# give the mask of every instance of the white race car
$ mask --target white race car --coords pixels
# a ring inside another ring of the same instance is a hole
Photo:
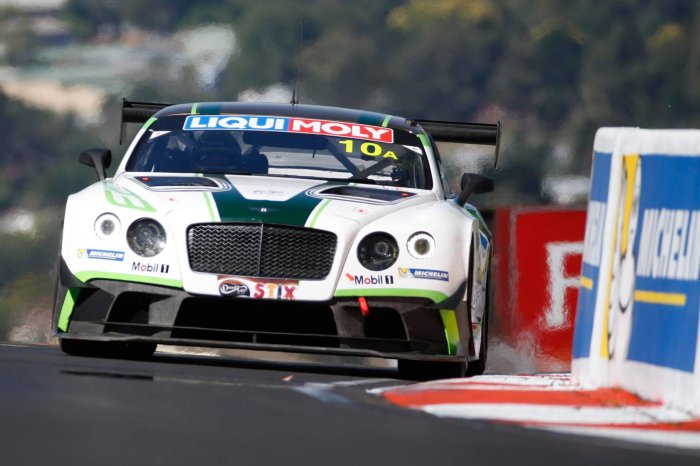
[[[122,135],[125,123],[143,123],[112,178],[105,177],[112,155],[106,148],[82,151],[80,161],[95,168],[99,181],[67,199],[57,279],[53,324],[64,353],[148,358],[159,344],[167,344],[396,358],[400,372],[407,377],[455,376],[482,373],[486,362],[492,237],[477,209],[466,203],[471,194],[493,191],[493,181],[478,174],[464,174],[461,194],[452,194],[434,141],[489,144],[497,147],[500,125],[413,121],[400,117],[339,108],[289,104],[235,103],[158,104],[123,102]]]

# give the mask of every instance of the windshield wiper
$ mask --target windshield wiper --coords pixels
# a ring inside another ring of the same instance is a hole
[[[349,178],[337,179],[333,181],[339,181],[356,183],[373,184],[378,184],[375,180],[363,177],[351,177]]]

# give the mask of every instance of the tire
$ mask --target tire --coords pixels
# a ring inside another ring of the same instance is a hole
[[[60,347],[63,352],[70,355],[79,356],[109,358],[132,359],[142,360],[150,358],[156,350],[156,343],[142,342],[115,342],[95,341],[65,338],[60,338]]]
[[[468,363],[466,375],[471,376],[482,375],[485,371],[488,353],[488,330],[489,324],[490,304],[491,300],[490,295],[490,279],[487,288],[487,300],[482,331],[482,336],[480,344],[480,359]]]
[[[398,370],[401,378],[412,380],[427,380],[449,378],[460,378],[465,376],[466,366],[464,362],[453,362],[405,360],[398,360]]]

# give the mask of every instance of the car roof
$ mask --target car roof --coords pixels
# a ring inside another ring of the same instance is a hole
[[[212,115],[225,114],[242,115],[262,115],[295,117],[356,123],[377,126],[382,126],[417,133],[422,133],[421,129],[414,123],[404,118],[380,113],[337,107],[296,104],[249,102],[204,102],[202,103],[189,103],[172,105],[158,111],[153,117],[158,118],[173,115],[189,114]]]

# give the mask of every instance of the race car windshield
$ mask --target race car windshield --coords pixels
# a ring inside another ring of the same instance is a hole
[[[418,136],[406,131],[351,123],[281,117],[213,115],[173,115],[156,120],[143,134],[126,165],[126,172],[147,172],[263,175],[333,180],[430,190],[432,184],[428,162]]]

